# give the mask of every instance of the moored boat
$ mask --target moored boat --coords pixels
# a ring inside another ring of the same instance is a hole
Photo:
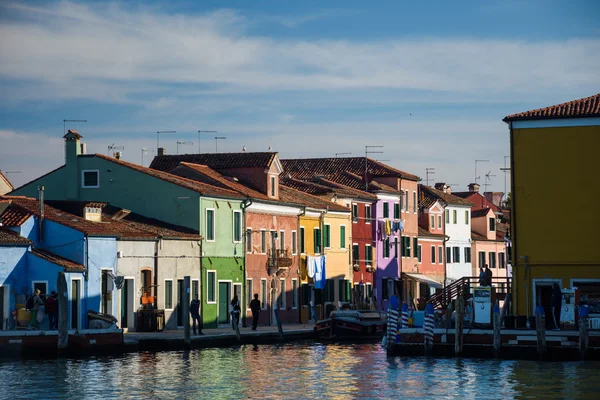
[[[322,320],[316,322],[315,331],[320,338],[327,339],[341,340],[348,339],[381,339],[386,329],[387,319],[385,313],[377,311],[365,310],[341,310],[331,312],[329,318]]]

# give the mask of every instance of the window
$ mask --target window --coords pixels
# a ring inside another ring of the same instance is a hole
[[[372,284],[370,283],[366,283],[365,285],[365,289],[366,295],[368,298],[372,297]]]
[[[481,251],[478,254],[479,268],[484,268],[486,264],[486,256],[485,252]]]
[[[346,247],[346,227],[343,225],[341,225],[340,228],[340,249],[345,249]]]
[[[417,247],[417,254],[418,262],[421,263],[422,261],[422,255],[421,250],[422,252],[422,246],[419,244]]]
[[[214,219],[215,215],[215,210],[213,209],[207,209],[206,212],[206,237],[207,241],[214,241],[215,239],[215,221]]]
[[[365,213],[366,223],[369,224],[371,223],[371,206],[369,205],[365,205]]]
[[[261,303],[261,307],[264,311],[267,307],[267,280],[263,278],[262,280],[261,278],[261,297],[260,295]]]
[[[372,249],[371,245],[365,245],[365,255],[366,263],[370,265],[372,264]]]
[[[207,303],[216,303],[216,271],[207,271]]]
[[[297,254],[297,233],[296,231],[292,231],[292,254],[295,255]]]
[[[385,258],[389,258],[390,252],[390,240],[388,236],[384,241],[383,248],[383,257]]]
[[[400,209],[403,210],[404,206],[404,191],[401,191],[400,200]]]
[[[443,264],[443,248],[444,247],[440,246],[438,248],[438,263]]]
[[[435,246],[431,246],[431,263],[436,263],[436,250]]]
[[[173,293],[172,288],[173,284],[172,280],[165,280],[165,309],[173,309]]]
[[[199,281],[197,280],[192,280],[192,299],[195,299],[197,295],[199,298]]]
[[[32,281],[33,291],[34,294],[39,288],[41,294],[44,295],[44,294],[48,294],[47,289],[48,284],[47,281]]]
[[[246,249],[247,253],[252,253],[253,250],[252,245],[252,230],[251,228],[247,228],[246,233]]]
[[[398,237],[394,237],[394,258],[398,258]]]
[[[400,219],[400,207],[399,203],[394,203],[394,218],[396,219]]]
[[[464,248],[465,258],[465,262],[467,263],[471,263],[471,249],[470,247],[466,247]]]
[[[409,192],[407,191],[405,191],[405,211],[409,212]]]
[[[330,225],[326,224],[325,224],[323,228],[324,232],[324,239],[323,237],[324,242],[323,244],[325,248],[330,248],[331,246],[331,242],[330,244],[331,238]]]
[[[457,224],[457,210],[453,210],[453,224]]]
[[[233,241],[236,243],[240,243],[242,240],[242,216],[241,211],[233,211]]]
[[[280,287],[278,300],[277,304],[278,304],[279,309],[285,309],[286,307],[286,282],[284,278],[280,278]]]
[[[452,251],[451,247],[446,247],[446,262],[447,264],[452,263],[452,259],[451,255]]]
[[[271,197],[275,197],[276,195],[276,179],[273,175],[271,178]]]
[[[353,264],[358,265],[359,263],[359,245],[357,244],[353,244],[352,249],[352,256]]]
[[[440,215],[438,215],[438,228],[441,229],[442,227],[442,216]]]
[[[266,246],[266,230],[261,230],[261,253],[266,254],[267,251]]]
[[[435,228],[435,217],[436,216],[432,215],[430,217],[430,226],[432,229]]]
[[[82,188],[99,188],[99,170],[83,170],[82,173]]]
[[[358,204],[352,204],[352,212],[353,222],[358,222],[359,218]]]
[[[495,217],[491,217],[490,219],[489,217],[489,226],[490,232],[492,232],[496,231],[496,221]]]
[[[413,239],[413,257],[415,257],[417,256],[416,251],[418,243],[418,239],[419,238],[415,237]]]
[[[500,269],[504,269],[505,267],[505,254],[504,252],[500,252],[499,254],[498,252],[498,266]]]
[[[417,211],[417,195],[415,191],[413,191],[413,212],[416,213]]]
[[[448,211],[446,208],[445,213],[445,223],[448,224],[450,223],[449,209]]]
[[[389,204],[388,202],[384,202],[383,205],[383,218],[389,218]]]
[[[292,281],[292,308],[295,309],[297,308],[298,304],[298,280],[295,278],[293,278]]]
[[[469,222],[469,212],[467,209],[465,212],[465,224],[468,224]]]
[[[305,253],[305,229],[304,227],[300,227],[300,253],[303,254]]]
[[[250,278],[246,280],[246,305],[248,309],[250,307],[250,303],[253,298],[253,280]]]
[[[317,254],[321,253],[321,232],[319,228],[314,228],[313,237],[314,235],[314,253]]]
[[[453,262],[456,263],[460,263],[460,247],[453,247]]]
[[[410,257],[410,237],[401,237],[402,241],[401,252],[401,256],[404,257]]]
[[[279,234],[280,250],[283,251],[285,250],[285,231],[280,231]]]
[[[270,252],[274,252],[276,249],[277,232],[273,230],[271,230],[270,233],[270,246],[269,250]]]
[[[492,269],[496,268],[496,253],[494,252],[489,252],[489,267]]]

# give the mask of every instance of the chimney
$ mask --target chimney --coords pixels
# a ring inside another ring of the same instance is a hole
[[[445,191],[444,189],[444,193],[449,194],[453,193],[452,192],[451,186],[446,186]]]
[[[468,185],[469,192],[478,193],[479,191],[480,185],[476,183],[472,183]]]
[[[120,160],[122,157],[122,152],[116,152],[114,154],[113,152],[113,156],[117,159]]]
[[[442,182],[439,182],[434,185],[435,189],[442,191],[442,192],[447,194],[451,194],[451,187]]]
[[[502,202],[503,192],[485,192],[484,195],[486,199],[486,200],[490,202],[498,207],[500,207]]]
[[[158,148],[158,152],[157,154],[158,156],[162,156],[166,155],[166,148]]]
[[[86,144],[84,143],[80,143],[80,154],[86,154]]]
[[[80,140],[82,137],[76,130],[69,130],[64,136],[65,144],[65,181],[70,182],[70,184],[66,185],[65,198],[67,200],[75,200],[78,196],[78,189],[80,186],[80,174],[78,164],[78,157],[81,153],[82,147],[80,144]]]

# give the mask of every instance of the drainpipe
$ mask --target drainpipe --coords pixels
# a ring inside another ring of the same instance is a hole
[[[248,198],[243,201],[241,206],[242,210],[242,233],[244,236],[242,239],[243,269],[242,295],[241,303],[243,312],[242,315],[242,327],[247,327],[246,318],[247,309],[248,305],[245,303],[247,298],[246,289],[246,283],[247,279],[246,272],[246,243],[244,239],[246,235],[246,209],[253,204],[252,198]]]
[[[516,291],[512,290],[515,288],[514,281],[517,274],[515,268],[517,265],[517,261],[516,254],[517,256],[516,237],[516,224],[513,222],[516,221],[515,193],[514,170],[514,153],[513,126],[512,122],[509,122],[510,140],[510,163],[511,181],[510,185],[511,189],[511,226],[510,237],[512,248],[512,252],[511,257],[513,273],[512,276],[512,282],[513,288],[510,289],[513,294],[513,302],[512,306],[514,315],[517,315],[517,304]],[[525,272],[526,277],[528,274],[528,266]],[[526,307],[528,312],[529,305],[527,303]],[[525,280],[525,286],[529,283]]]
[[[160,244],[161,239],[159,238],[155,241],[154,262],[154,294],[156,298],[155,302],[155,306],[158,310],[158,282],[159,284],[158,277],[159,267],[158,263],[159,255],[159,250]],[[142,291],[141,295],[143,296],[144,294]],[[166,321],[163,322],[166,323]]]

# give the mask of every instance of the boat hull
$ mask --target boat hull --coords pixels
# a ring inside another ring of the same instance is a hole
[[[370,340],[380,340],[384,335],[386,328],[386,321],[354,321],[346,319],[330,318],[329,319],[318,321],[315,328],[318,337],[322,339],[337,340],[359,339]]]

